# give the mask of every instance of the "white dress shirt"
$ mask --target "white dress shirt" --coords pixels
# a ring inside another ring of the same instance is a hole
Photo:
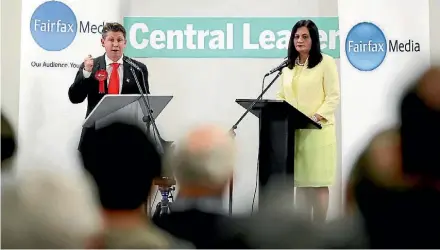
[[[120,94],[122,90],[123,80],[123,56],[115,63],[119,63],[118,71],[119,75],[119,94]],[[107,85],[108,86],[112,70],[112,65],[110,64],[114,63],[111,59],[110,60],[106,54],[105,56],[106,70],[108,74]],[[91,72],[89,72],[84,69],[83,70],[83,74],[84,78],[88,78],[91,76]]]

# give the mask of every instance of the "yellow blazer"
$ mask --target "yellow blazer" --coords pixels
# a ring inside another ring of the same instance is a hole
[[[311,69],[307,69],[307,64],[304,66],[295,66],[292,70],[284,67],[281,77],[281,86],[277,94],[278,99],[284,100],[306,115],[310,117],[315,114],[319,114],[325,119],[320,122],[323,128],[321,130],[309,129],[301,129],[296,131],[294,180],[297,187],[319,187],[332,185],[334,181],[337,161],[335,119],[335,110],[339,102],[340,97],[339,78],[335,61],[332,57],[323,54],[323,59],[318,65]]]
[[[311,69],[309,69],[305,66],[295,66],[292,70],[288,68],[283,69],[281,77],[281,87],[277,94],[277,98],[286,101],[309,117],[315,114],[318,114],[325,118],[325,121],[320,122],[324,125],[334,124],[335,120],[335,109],[339,103],[340,97],[339,77],[335,61],[333,58],[327,55],[323,54],[323,60],[318,65]]]
[[[294,175],[296,187],[320,187],[329,186],[333,184],[335,177],[337,162],[336,131],[335,126],[335,112],[336,108],[339,103],[339,78],[335,61],[331,56],[323,55],[322,61],[312,69],[307,69],[307,64],[304,66],[296,66],[292,69],[287,68],[283,69],[281,76],[281,85],[276,98],[286,101],[303,113],[309,117],[315,114],[321,115],[325,120],[321,120],[322,129],[301,129],[296,131],[295,135],[295,164]]]

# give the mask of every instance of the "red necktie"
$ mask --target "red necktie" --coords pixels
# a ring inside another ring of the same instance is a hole
[[[111,66],[112,66],[112,70],[110,78],[110,80],[108,88],[108,94],[119,94],[119,88],[120,82],[119,75],[118,71],[119,63],[112,63]]]

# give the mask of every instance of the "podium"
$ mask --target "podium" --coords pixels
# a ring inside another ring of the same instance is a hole
[[[276,176],[277,180],[281,179],[292,182],[289,186],[293,187],[295,147],[295,133],[297,129],[322,129],[321,125],[315,122],[304,114],[286,102],[281,100],[258,100],[250,111],[254,115],[259,118],[259,150],[258,154],[259,176],[259,181],[260,193],[264,192],[265,188],[272,177]],[[244,108],[248,110],[255,99],[236,99],[236,102]]]
[[[153,125],[148,116],[148,107],[142,102],[143,96],[140,94],[124,94],[122,95],[105,95],[95,107],[85,120],[83,124],[83,132],[81,137],[90,130],[99,129],[115,122],[123,122],[132,125],[137,126],[154,139],[159,137],[159,141],[156,141],[158,151],[165,146],[171,145],[173,143],[164,140],[153,130],[149,129]],[[151,109],[152,116],[154,120],[158,117],[174,96],[150,96],[149,94],[148,99],[149,105]]]
[[[148,129],[145,125],[144,117],[148,111],[146,106],[141,102],[142,96],[141,94],[125,94],[121,95],[105,95],[96,106],[85,120],[82,127],[98,129],[106,126],[111,123],[118,121]],[[156,119],[168,104],[174,96],[148,96],[153,118]]]

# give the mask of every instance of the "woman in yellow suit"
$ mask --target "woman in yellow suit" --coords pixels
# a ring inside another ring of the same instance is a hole
[[[276,98],[284,100],[323,126],[321,130],[308,129],[298,130],[296,134],[294,181],[297,188],[297,196],[296,203],[315,221],[325,221],[329,202],[329,187],[334,183],[337,162],[335,120],[335,111],[340,99],[339,80],[336,64],[334,58],[321,53],[318,28],[312,20],[302,20],[295,24],[291,34],[288,51],[289,66],[283,69],[281,77],[281,86]]]

